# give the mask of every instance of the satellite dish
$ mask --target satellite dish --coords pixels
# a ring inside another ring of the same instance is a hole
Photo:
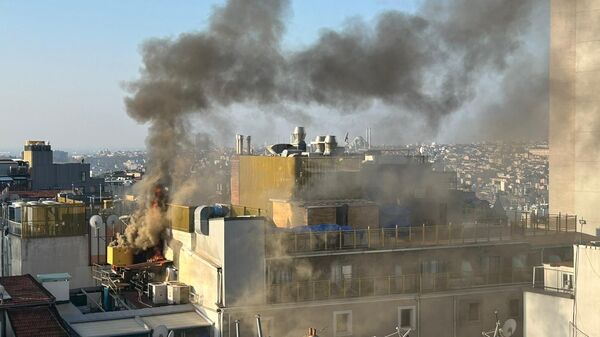
[[[517,327],[517,322],[513,319],[508,319],[503,325],[502,329],[502,333],[504,337],[508,337],[512,336],[515,332]]]
[[[109,215],[106,221],[106,225],[110,227],[114,227],[117,223],[119,219],[116,215],[112,214],[110,215]]]
[[[103,224],[103,220],[101,216],[99,215],[92,215],[94,216],[90,217],[89,223],[91,227],[95,229],[100,228]]]
[[[153,330],[153,332],[152,337],[168,337],[169,333],[169,332],[166,326],[164,325],[157,325]]]

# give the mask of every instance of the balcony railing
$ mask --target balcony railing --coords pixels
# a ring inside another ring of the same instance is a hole
[[[531,237],[552,235],[576,231],[576,216],[560,216],[558,217],[533,218],[527,217],[508,225],[482,224],[477,223],[471,224],[455,225],[398,227],[394,228],[374,228],[320,232],[295,232],[284,230],[267,234],[267,252],[272,256],[278,256],[282,254],[296,254],[313,252],[358,249],[394,249],[442,245],[457,245],[487,243],[498,243],[525,239]]]
[[[52,237],[73,236],[84,235],[88,233],[88,227],[83,216],[81,216],[79,221],[75,220],[69,221],[55,222],[39,221],[41,222],[27,221],[22,223],[8,220],[5,220],[8,226],[9,233],[25,238],[37,238]]]
[[[272,303],[280,303],[336,299],[369,296],[384,296],[398,294],[405,294],[426,293],[457,290],[488,286],[526,283],[531,281],[531,275],[529,270],[516,270],[511,274],[490,273],[478,274],[455,274],[451,273],[417,274],[408,275],[354,278],[346,278],[339,280],[315,280],[277,284],[271,284],[268,289],[268,295],[267,302]]]

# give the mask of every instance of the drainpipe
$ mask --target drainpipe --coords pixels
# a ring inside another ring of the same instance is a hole
[[[418,320],[417,327],[417,336],[420,337],[421,337],[421,301],[420,294],[417,294],[417,322]],[[261,337],[260,335],[259,337]]]
[[[235,320],[235,329],[236,337],[240,337],[240,322],[239,320]]]
[[[217,301],[216,305],[220,308],[224,307],[223,306],[223,285],[222,268],[217,268]]]
[[[219,326],[219,331],[218,335],[219,337],[223,337],[223,313],[222,309],[218,308],[217,310]]]
[[[456,296],[453,296],[453,318],[454,316],[453,325],[453,337],[457,337],[457,315],[457,305]]]
[[[257,331],[258,337],[263,337],[263,335],[261,323],[260,315],[257,314],[256,317]]]

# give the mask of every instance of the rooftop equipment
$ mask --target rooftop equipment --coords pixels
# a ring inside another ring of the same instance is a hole
[[[189,303],[190,289],[189,285],[180,282],[167,282],[167,296],[168,304],[185,304]]]
[[[337,144],[336,137],[333,135],[328,135],[325,137],[324,144],[324,150],[323,154],[326,155],[334,155],[337,148]]]
[[[243,154],[244,140],[244,136],[240,134],[237,134],[236,137],[236,154],[239,155]]]
[[[304,127],[300,126],[296,126],[298,127],[295,127],[292,136],[292,142],[291,142],[296,148],[302,152],[306,151],[306,144],[305,139],[306,135]]]
[[[209,231],[208,219],[216,217],[222,217],[226,216],[229,212],[229,208],[227,206],[220,204],[216,204],[212,206],[205,205],[196,208],[194,212],[194,218],[195,232],[199,234],[208,235]]]
[[[325,136],[316,136],[314,143],[313,141],[312,143],[314,147],[314,152],[318,154],[323,154],[325,150]]]
[[[134,258],[132,249],[122,247],[108,246],[107,249],[107,263],[111,265],[118,266],[125,266],[133,264],[133,260]]]
[[[163,282],[153,282],[148,284],[148,292],[149,296],[153,303],[154,304],[166,304],[167,302],[167,284]]]

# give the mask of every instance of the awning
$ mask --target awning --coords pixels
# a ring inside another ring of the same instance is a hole
[[[147,334],[151,332],[151,330],[144,326],[142,322],[138,322],[135,318],[125,319],[100,321],[70,324],[74,331],[82,337],[91,337],[114,336],[121,336],[139,334]]]
[[[70,323],[70,326],[82,337],[127,336],[125,335],[146,334],[150,333],[157,327],[163,325],[169,330],[175,330],[188,329],[212,326],[212,323],[195,311],[186,311],[186,312],[159,314],[151,314],[146,316],[142,316],[114,319],[108,319],[75,323]],[[111,313],[118,314],[128,313],[126,311],[111,312]],[[155,309],[168,308],[168,306],[157,308],[148,308],[152,310]]]
[[[192,328],[205,327],[213,325],[199,314],[195,312],[183,312],[185,313],[180,313],[160,315],[141,317],[141,318],[146,324],[152,328],[162,325],[166,326],[168,330],[175,330]]]

